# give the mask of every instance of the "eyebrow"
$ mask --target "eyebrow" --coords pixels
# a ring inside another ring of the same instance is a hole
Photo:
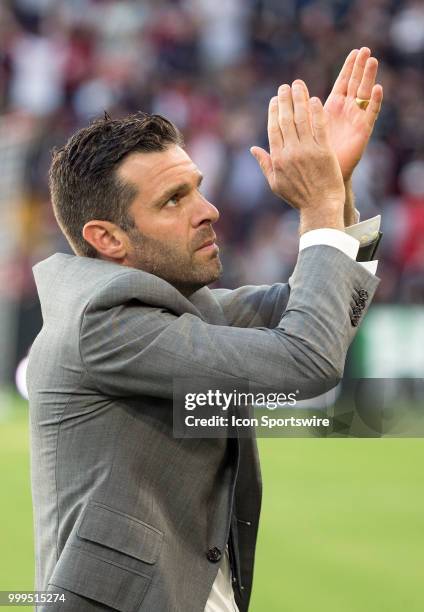
[[[185,182],[174,186],[166,190],[152,205],[154,207],[167,202],[170,198],[178,193],[187,192],[192,188],[192,184]],[[200,171],[197,175],[197,188],[200,187],[204,177]]]

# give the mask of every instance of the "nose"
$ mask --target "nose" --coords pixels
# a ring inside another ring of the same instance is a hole
[[[219,218],[219,212],[217,208],[204,197],[200,193],[199,196],[196,200],[192,213],[191,218],[191,222],[192,226],[196,228],[203,224],[213,224],[217,222]]]

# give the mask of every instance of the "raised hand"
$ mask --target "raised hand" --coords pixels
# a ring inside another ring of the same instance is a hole
[[[277,97],[271,98],[268,114],[268,133],[270,153],[256,146],[251,148],[251,152],[257,160],[273,192],[299,210],[301,217],[301,233],[320,227],[331,227],[343,230],[343,211],[345,192],[341,171],[335,154],[330,143],[328,128],[328,118],[319,99],[315,98],[310,99],[305,95],[306,87],[302,81],[295,81],[291,89],[289,85],[280,86]]]
[[[345,183],[350,179],[354,169],[362,156],[373,130],[375,122],[379,114],[383,97],[383,90],[381,85],[375,83],[378,67],[378,62],[376,58],[370,56],[370,49],[364,47],[359,50],[354,50],[349,53],[330,94],[325,102],[324,107],[329,116],[329,132],[330,142],[336,154]],[[368,107],[364,110],[360,108],[356,102],[356,98],[370,100]]]

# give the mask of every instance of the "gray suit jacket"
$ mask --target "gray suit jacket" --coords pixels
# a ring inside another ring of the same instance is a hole
[[[202,612],[218,569],[220,556],[231,532],[236,601],[241,612],[248,610],[261,499],[261,480],[255,439],[179,439],[172,437],[172,378],[210,376],[241,378],[271,386],[280,385],[286,380],[321,380],[323,391],[341,377],[347,350],[357,328],[359,314],[365,311],[379,281],[359,264],[332,247],[316,246],[302,250],[290,283],[226,290],[201,289],[187,299],[162,279],[132,268],[86,258],[57,254],[35,266],[34,272],[42,307],[44,326],[31,348],[28,371],[31,427],[31,460],[36,550],[36,588],[66,593],[68,603],[46,607],[47,611],[116,610],[123,612]]]

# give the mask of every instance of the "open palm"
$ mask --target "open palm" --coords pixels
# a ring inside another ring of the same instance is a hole
[[[330,135],[330,140],[337,157],[345,182],[349,180],[366,147],[372,132],[381,107],[383,92],[381,85],[374,85],[378,67],[378,61],[371,56],[369,48],[363,48],[359,51],[354,50],[349,54],[329,96],[324,106],[328,114]],[[371,100],[366,110],[361,109],[356,102],[356,98]]]

